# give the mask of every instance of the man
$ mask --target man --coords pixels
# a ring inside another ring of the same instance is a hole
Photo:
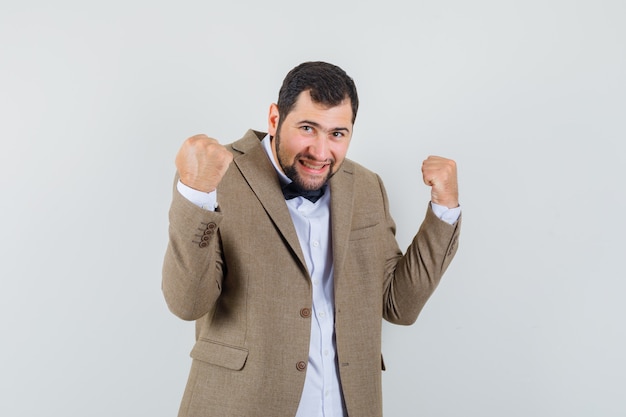
[[[225,147],[201,134],[185,140],[176,158],[177,175],[170,213],[170,238],[163,266],[163,293],[171,311],[184,320],[196,320],[196,342],[191,354],[193,361],[179,416],[327,417],[332,416],[371,417],[382,416],[381,383],[381,320],[402,324],[413,324],[456,252],[460,221],[455,162],[444,158],[430,156],[421,166],[425,183],[433,188],[424,222],[405,255],[399,250],[384,188],[379,177],[346,157],[358,108],[357,90],[351,78],[340,68],[324,62],[306,62],[288,72],[276,103],[269,107],[268,134],[249,130],[243,138]]]

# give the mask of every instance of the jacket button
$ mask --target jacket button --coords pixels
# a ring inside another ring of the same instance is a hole
[[[212,230],[216,228],[216,223],[212,222],[211,222],[207,224],[207,229],[208,229]]]
[[[303,371],[305,370],[307,365],[306,362],[302,361],[299,361],[296,365],[297,370],[299,371]]]
[[[208,246],[208,242],[204,241],[202,241],[199,243],[199,247],[202,248],[204,248]]]
[[[311,309],[307,308],[302,308],[300,311],[300,316],[304,318],[309,318],[311,315]]]

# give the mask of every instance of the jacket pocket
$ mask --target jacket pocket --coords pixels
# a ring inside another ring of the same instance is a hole
[[[378,229],[376,227],[380,223],[375,223],[366,226],[357,228],[350,231],[350,235],[349,240],[352,241],[365,239],[371,237],[372,234],[377,232]]]
[[[190,354],[190,356],[194,359],[233,370],[242,370],[245,364],[248,356],[248,350],[240,347],[232,346],[205,339],[199,339],[194,346]]]

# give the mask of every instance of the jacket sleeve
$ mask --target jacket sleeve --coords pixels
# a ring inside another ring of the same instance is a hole
[[[213,307],[221,291],[223,272],[223,264],[220,247],[219,226],[223,217],[221,213],[205,210],[195,205],[180,194],[174,185],[172,201],[169,212],[169,240],[164,259],[162,271],[162,290],[169,309],[177,316],[185,320],[195,320],[207,314]],[[174,184],[179,180],[177,175]]]
[[[384,200],[384,208],[387,221],[386,233],[388,241],[386,245],[389,250],[386,260],[383,288],[383,317],[389,322],[408,325],[414,323],[425,304],[436,288],[449,265],[456,253],[461,223],[461,217],[452,226],[436,217],[429,204],[425,218],[411,243],[404,254],[399,251],[395,237],[395,225],[389,213],[387,197],[383,184],[379,181]]]

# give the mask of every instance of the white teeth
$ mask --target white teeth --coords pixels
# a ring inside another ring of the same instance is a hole
[[[304,165],[309,168],[318,170],[322,169],[325,165],[326,164],[318,165],[313,165],[306,162],[302,162],[303,164]]]

